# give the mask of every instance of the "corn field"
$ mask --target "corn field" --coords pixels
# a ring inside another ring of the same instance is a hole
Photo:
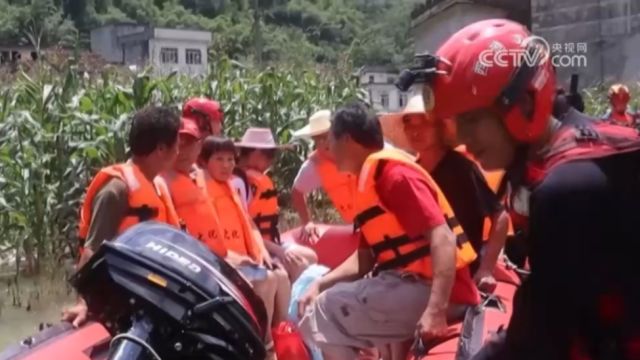
[[[175,76],[151,77],[147,73],[125,74],[107,69],[89,75],[73,66],[67,66],[67,70],[59,71],[46,66],[20,75],[11,81],[0,86],[0,216],[0,252],[16,252],[16,275],[20,268],[32,273],[40,271],[43,264],[57,262],[68,255],[75,256],[77,221],[82,198],[89,181],[100,167],[126,159],[126,138],[131,114],[148,104],[161,104],[179,107],[186,98],[192,96],[208,96],[221,101],[225,111],[225,133],[237,139],[249,125],[270,127],[281,143],[289,142],[291,130],[301,127],[312,112],[324,107],[333,108],[341,103],[362,96],[348,71],[326,72],[298,69],[273,69],[257,70],[223,58],[214,62],[206,76],[195,78]],[[297,146],[296,150],[282,153],[272,172],[280,189],[289,189],[299,166],[307,154],[308,146]]]

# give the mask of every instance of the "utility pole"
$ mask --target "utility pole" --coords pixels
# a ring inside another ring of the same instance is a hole
[[[253,24],[254,40],[255,60],[258,66],[258,67],[262,67],[262,38],[261,27],[262,11],[260,5],[260,0],[253,0],[253,10],[254,22]]]

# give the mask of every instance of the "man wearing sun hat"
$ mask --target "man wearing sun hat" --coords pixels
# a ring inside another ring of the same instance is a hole
[[[381,123],[385,124],[389,133],[394,135],[394,141],[418,153],[417,162],[429,172],[448,200],[477,254],[481,254],[470,267],[476,282],[481,290],[490,291],[495,285],[495,280],[492,275],[493,269],[504,246],[508,231],[509,219],[506,211],[486,180],[487,175],[462,151],[456,151],[455,131],[452,122],[429,117],[425,112],[423,99],[420,94],[411,98],[403,111],[385,116]]]
[[[294,181],[292,196],[293,206],[304,225],[300,241],[314,243],[318,238],[316,227],[311,218],[306,201],[306,196],[316,190],[322,189],[327,195],[345,223],[352,223],[355,214],[353,204],[356,182],[356,177],[352,174],[338,171],[334,158],[329,150],[328,135],[331,124],[331,110],[318,110],[309,117],[307,125],[293,133],[293,139],[305,139],[312,140],[315,149],[303,163]]]

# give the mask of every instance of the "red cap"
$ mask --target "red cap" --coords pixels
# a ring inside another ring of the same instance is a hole
[[[198,139],[202,138],[202,134],[199,128],[198,123],[196,120],[188,117],[182,117],[181,120],[181,126],[179,132],[179,134],[185,134],[190,135]]]

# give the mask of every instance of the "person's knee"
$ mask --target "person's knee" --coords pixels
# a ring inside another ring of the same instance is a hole
[[[273,293],[278,285],[278,277],[271,271],[266,271],[267,274],[265,278],[260,280],[256,280],[252,281],[253,288],[254,292],[260,296],[264,296],[266,294]]]
[[[286,270],[281,268],[276,268],[272,273],[277,287],[286,286],[290,287],[291,286],[291,282],[290,281],[289,276]]]
[[[310,265],[318,263],[318,257],[316,253],[313,249],[304,246],[300,246],[298,252],[299,250],[300,255],[306,260],[308,264],[306,265]]]

